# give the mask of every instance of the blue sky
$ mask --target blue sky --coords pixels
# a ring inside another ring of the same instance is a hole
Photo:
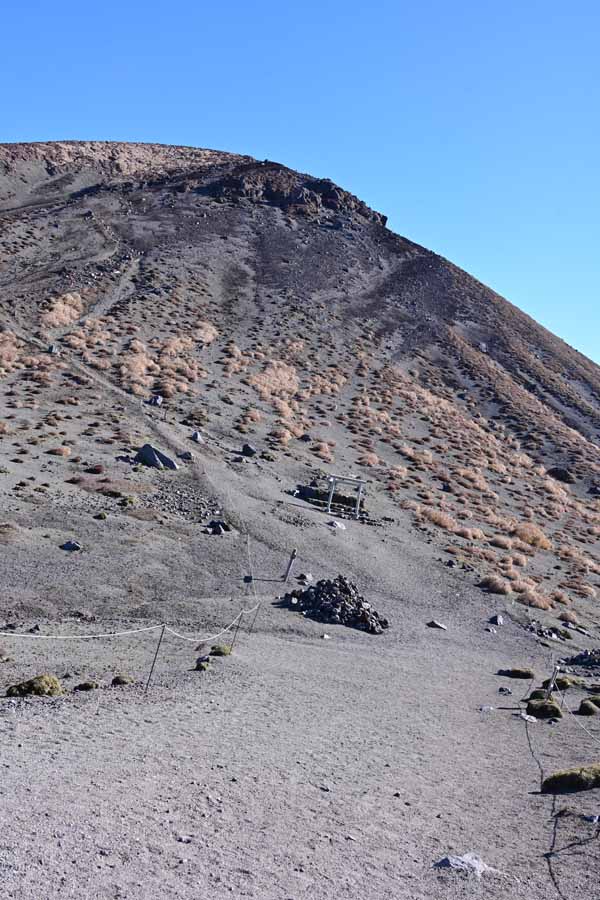
[[[159,141],[244,152],[333,179],[388,215],[391,228],[453,260],[600,363],[600,4],[596,2],[431,0],[359,3],[354,0],[213,3],[106,0],[101,4],[7,0],[2,13],[3,52],[0,58],[0,141],[91,139]]]

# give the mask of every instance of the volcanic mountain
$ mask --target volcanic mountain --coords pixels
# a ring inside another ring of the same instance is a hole
[[[358,635],[331,623],[348,662],[354,639],[361,682],[370,678],[370,650],[379,641],[399,640],[406,627],[416,649],[425,612],[454,617],[465,633],[452,653],[477,654],[482,666],[515,653],[517,662],[542,659],[548,648],[588,647],[598,637],[597,590],[600,588],[600,368],[451,262],[386,228],[386,217],[330,181],[238,154],[151,144],[63,142],[0,145],[0,547],[4,558],[2,618],[19,630],[43,622],[46,629],[97,619],[97,632],[167,621],[191,632],[220,626],[238,609],[231,597],[248,605],[284,589],[269,583],[296,547],[304,569],[322,578],[348,574],[392,623],[388,636]],[[252,897],[437,896],[438,885],[424,876],[424,893],[391,893],[397,877],[379,871],[371,889],[359,864],[352,885],[284,887],[273,872]],[[277,655],[277,639],[301,649],[307,641],[313,658],[323,627],[276,606],[266,612],[255,636],[264,652]],[[323,514],[331,474],[364,480],[363,517],[351,519],[352,496],[336,496],[332,515]],[[174,649],[163,669],[161,703],[192,678]],[[511,624],[492,651],[480,626],[488,612],[504,611]],[[139,464],[138,449],[148,442],[178,462],[178,469],[154,470]],[[35,674],[33,648],[0,670],[4,683]],[[103,644],[104,655],[79,656],[77,664],[101,682],[115,664]],[[391,653],[377,660],[375,682],[364,690],[377,707],[377,685],[396,675]],[[548,897],[546,863],[534,863],[530,895]],[[239,663],[234,678],[262,680],[262,656]],[[141,679],[146,657],[133,649],[118,660]],[[43,663],[70,668],[74,659],[44,648]],[[460,802],[467,777],[459,762],[452,802]],[[508,753],[517,753],[510,721],[504,738]],[[416,841],[432,858],[437,848],[422,834]],[[483,700],[470,676],[461,687]],[[481,819],[475,813],[468,831],[481,835]],[[580,759],[566,738],[562,755]],[[283,811],[290,801],[283,788],[277,796]],[[77,552],[59,549],[67,540],[77,541]],[[441,735],[436,736],[440,758],[448,752]],[[292,671],[286,643],[282,671]],[[396,829],[391,811],[380,827]]]

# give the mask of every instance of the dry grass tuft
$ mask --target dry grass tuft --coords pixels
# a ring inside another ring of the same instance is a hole
[[[510,591],[510,587],[504,579],[494,575],[490,575],[485,577],[480,581],[478,586],[489,593],[500,594],[508,594]]]
[[[71,292],[51,300],[47,309],[41,315],[40,320],[42,327],[51,329],[69,325],[76,321],[82,316],[84,309],[84,304],[80,294],[77,292]]]
[[[299,381],[295,367],[289,365],[283,361],[273,360],[266,365],[262,372],[251,376],[248,381],[257,391],[263,400],[267,400],[278,397],[284,399],[292,397],[299,389]]]
[[[551,550],[551,542],[540,528],[532,522],[524,522],[517,525],[512,532],[514,536],[524,543],[532,547],[544,550]]]
[[[47,451],[47,455],[51,455],[66,458],[71,455],[71,448],[64,446],[53,448]]]

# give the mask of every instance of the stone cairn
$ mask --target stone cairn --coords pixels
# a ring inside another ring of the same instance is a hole
[[[360,593],[355,585],[340,574],[337,578],[330,580],[323,579],[303,590],[299,589],[294,590],[282,597],[282,605],[298,610],[308,617],[330,624],[341,624],[366,631],[371,634],[380,634],[389,626],[389,622],[373,609]]]

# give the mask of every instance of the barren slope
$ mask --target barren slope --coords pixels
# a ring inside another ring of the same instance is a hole
[[[247,757],[219,737],[214,758],[202,724],[210,700],[198,692],[193,641],[163,648],[152,721],[167,723],[155,751],[147,750],[148,779],[161,781],[160,800],[118,756],[123,716],[138,721],[137,760],[154,741],[138,688],[103,693],[101,719],[91,717],[97,700],[22,701],[4,710],[12,796],[7,821],[26,802],[23,776],[41,753],[38,799],[18,828],[26,848],[30,827],[49,848],[64,816],[89,829],[90,809],[69,797],[70,814],[57,803],[44,823],[49,778],[58,777],[64,791],[88,791],[96,764],[112,791],[86,847],[83,871],[54,856],[45,860],[55,897],[64,876],[66,896],[93,896],[94,857],[108,840],[112,815],[129,816],[113,780],[143,798],[133,824],[123,825],[119,874],[102,876],[102,897],[124,896],[395,897],[480,896],[470,883],[431,874],[430,865],[447,851],[475,849],[513,881],[492,877],[486,897],[577,897],[598,878],[597,859],[580,872],[568,850],[554,872],[544,855],[557,835],[551,800],[528,795],[540,786],[536,757],[550,767],[589,761],[600,735],[596,721],[527,726],[508,709],[485,719],[477,707],[498,706],[496,670],[503,663],[532,663],[541,679],[557,657],[597,643],[600,576],[600,369],[453,264],[386,229],[384,217],[330,182],[236,154],[154,145],[64,142],[0,146],[0,544],[3,563],[1,618],[23,632],[37,622],[45,633],[115,630],[167,621],[191,634],[228,623],[241,607],[264,600],[258,626],[208,684],[229,710],[241,690],[247,716],[215,717]],[[291,548],[299,548],[299,568],[319,578],[348,573],[393,626],[378,637],[313,623],[271,603],[284,590],[279,580]],[[152,639],[43,645],[2,637],[12,661],[0,665],[1,687],[42,670],[79,672],[104,684],[122,667],[142,681],[152,656]],[[240,786],[227,789],[228,825],[208,834],[177,773],[190,777],[185,754],[202,741],[202,778],[212,779],[224,753]],[[330,472],[365,478],[367,518],[337,530],[297,486],[324,490]],[[192,816],[195,869],[184,875],[161,837],[159,808],[172,789],[175,817]],[[134,453],[147,440],[173,455],[191,450],[194,458],[172,473],[134,465]],[[19,850],[9,842],[4,858],[13,897],[35,897],[41,873],[31,869],[25,881]],[[51,768],[55,714],[68,721],[72,736],[68,754],[75,781]],[[483,631],[488,614],[503,610],[509,624],[495,633]],[[327,772],[339,776],[340,805],[321,790]],[[215,518],[233,525],[228,535],[206,535],[204,526]],[[433,615],[449,622],[449,634],[422,629]],[[524,819],[524,833],[498,839],[515,817]],[[575,853],[586,853],[585,827],[577,818]],[[81,542],[81,553],[58,549],[68,538]],[[251,459],[238,453],[245,440],[259,450]],[[244,766],[263,786],[256,789],[239,774]],[[425,825],[442,794],[441,819]],[[246,859],[261,846],[265,852],[258,866]],[[76,749],[90,738],[90,761]],[[493,754],[499,740],[503,749],[501,769]],[[296,856],[280,835],[292,833]],[[287,816],[281,832],[271,816]],[[76,846],[62,835],[70,859]]]

